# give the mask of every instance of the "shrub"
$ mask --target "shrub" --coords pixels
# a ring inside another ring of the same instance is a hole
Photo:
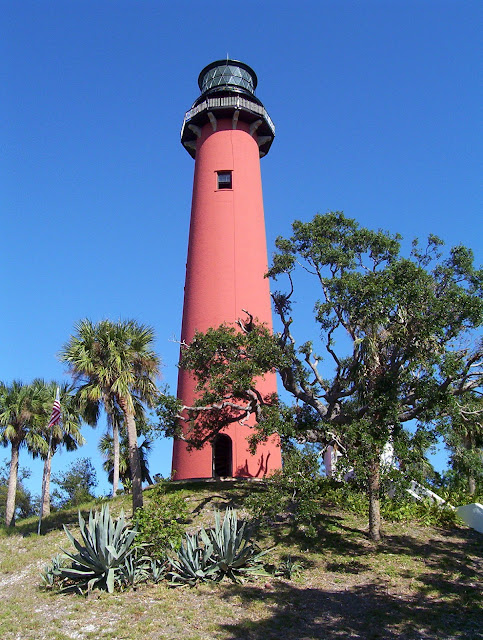
[[[439,505],[430,500],[417,501],[410,497],[404,489],[404,485],[398,485],[395,497],[381,495],[381,515],[384,520],[391,522],[419,522],[424,525],[430,526],[453,527],[459,520],[454,510],[449,505]],[[321,499],[323,503],[338,506],[359,515],[367,514],[368,503],[366,495],[356,486],[352,482],[338,483],[330,479],[324,479],[321,483]]]
[[[318,499],[321,479],[319,471],[319,457],[315,451],[306,449],[302,450],[293,448],[283,454],[283,471],[276,471],[266,482],[265,489],[250,496],[246,502],[246,507],[255,519],[267,522],[272,522],[283,515],[287,516],[294,530],[303,529],[308,535],[315,534],[315,518],[321,512]]]
[[[164,485],[160,484],[151,491],[151,502],[135,512],[134,521],[138,532],[136,542],[143,544],[151,557],[159,559],[165,558],[167,549],[172,547],[179,548],[184,531],[183,521],[188,517],[188,506],[182,494],[166,494]]]
[[[384,519],[388,521],[400,521],[409,522],[416,521],[427,526],[453,527],[459,522],[459,518],[454,510],[446,504],[438,504],[429,499],[420,501],[413,500],[409,496],[392,500],[386,498],[381,505],[381,514]]]
[[[52,496],[55,508],[64,509],[78,506],[96,498],[92,492],[93,488],[97,486],[97,481],[96,472],[89,458],[81,458],[74,462],[70,466],[65,472],[56,474],[52,476],[52,483],[58,485],[59,489],[54,489]]]

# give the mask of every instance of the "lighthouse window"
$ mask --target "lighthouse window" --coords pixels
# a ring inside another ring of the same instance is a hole
[[[232,171],[218,171],[217,174],[217,189],[232,189]]]

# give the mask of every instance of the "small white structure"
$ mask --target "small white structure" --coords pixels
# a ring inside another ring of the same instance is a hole
[[[469,526],[481,533],[483,533],[483,505],[479,503],[473,503],[467,505],[456,507],[456,512],[459,517]]]
[[[438,495],[432,491],[426,488],[414,480],[412,480],[409,488],[405,489],[413,498],[420,501],[421,500],[429,498],[432,501],[440,505],[444,504],[447,502]]]
[[[391,440],[388,440],[384,446],[380,457],[381,469],[382,472],[389,472],[391,469],[396,467],[395,457],[394,452],[394,448]]]
[[[336,472],[337,460],[344,455],[338,450],[336,443],[333,445],[329,445],[326,449],[324,453],[323,458],[325,468],[326,476],[329,477],[336,477]]]
[[[416,480],[412,480],[409,487],[405,490],[416,500],[420,501],[427,499],[440,506],[445,505],[454,510],[461,519],[470,527],[483,534],[483,505],[478,503],[474,503],[457,507],[455,508],[434,492],[420,484]],[[326,448],[323,458],[327,477],[333,477],[340,481],[349,479],[354,473],[352,469],[342,478],[340,472],[337,471],[337,460],[344,455],[338,448],[337,443],[335,442]],[[382,471],[388,472],[391,468],[396,466],[393,446],[391,440],[385,444],[380,458]],[[394,494],[394,487],[388,492],[391,498]]]

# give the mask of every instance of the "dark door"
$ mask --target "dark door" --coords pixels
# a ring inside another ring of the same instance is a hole
[[[232,440],[227,434],[221,434],[217,436],[213,445],[213,473],[214,477],[232,477]]]

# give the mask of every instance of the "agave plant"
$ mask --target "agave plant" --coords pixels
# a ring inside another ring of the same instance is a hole
[[[275,575],[291,580],[293,576],[300,572],[304,568],[302,564],[294,560],[290,554],[287,554],[282,560],[275,572]]]
[[[136,530],[127,528],[123,510],[116,522],[110,515],[108,505],[103,505],[100,512],[90,513],[87,523],[79,511],[79,525],[82,543],[75,539],[68,529],[64,527],[67,536],[77,553],[62,552],[72,561],[71,567],[61,567],[59,570],[61,577],[66,578],[70,581],[68,588],[76,588],[80,590],[87,587],[89,592],[95,587],[106,590],[110,593],[114,592],[115,583],[122,581],[122,571],[126,558],[132,552]]]
[[[205,545],[209,543],[213,546],[213,554],[216,559],[216,566],[222,578],[226,576],[236,582],[241,582],[242,577],[248,575],[268,575],[263,566],[261,559],[270,549],[261,551],[251,539],[251,532],[245,522],[238,522],[236,510],[227,507],[222,523],[219,511],[215,511],[215,528],[209,530],[207,534],[203,530],[199,533]]]
[[[119,579],[123,587],[131,587],[135,589],[137,585],[147,581],[150,577],[151,562],[149,557],[142,555],[143,551],[142,547],[134,547],[128,555],[124,558],[124,562],[119,567]]]
[[[52,558],[50,564],[46,565],[40,573],[42,584],[41,586],[45,589],[53,589],[60,580],[60,571],[63,566],[64,558],[63,554],[58,554]]]
[[[215,527],[206,531],[202,528],[197,534],[187,534],[179,550],[171,554],[170,561],[172,569],[168,574],[171,586],[188,585],[194,585],[199,581],[212,580],[219,581],[226,576],[236,582],[242,582],[243,576],[252,575],[267,575],[260,558],[270,550],[262,551],[251,541],[250,531],[244,522],[239,523],[235,509],[226,508],[223,523],[219,512],[215,512]]]
[[[164,578],[166,577],[166,562],[161,562],[158,558],[154,558],[150,560],[150,574],[154,583],[158,583]]]
[[[180,548],[176,551],[172,547],[172,552],[170,555],[170,562],[172,569],[168,572],[167,577],[172,586],[188,585],[192,586],[198,582],[216,578],[218,571],[215,558],[213,556],[213,547],[208,539],[208,544],[202,545],[200,543],[201,532],[206,536],[203,529],[197,534],[185,534],[185,538],[182,542]]]

